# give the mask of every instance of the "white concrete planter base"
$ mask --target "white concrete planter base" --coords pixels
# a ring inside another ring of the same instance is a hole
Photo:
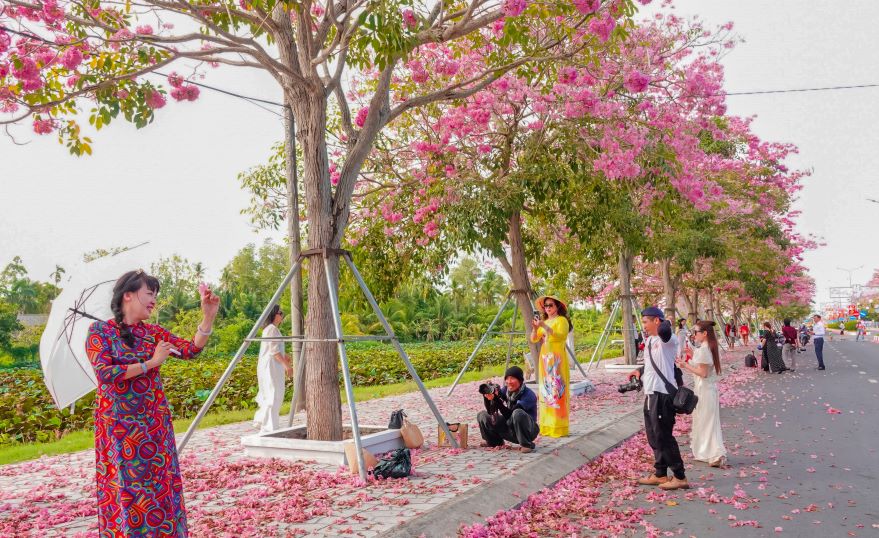
[[[350,437],[351,425],[346,423],[343,427],[347,439],[340,441],[315,441],[305,439],[307,426],[303,425],[281,429],[271,433],[246,436],[240,439],[248,456],[256,457],[277,458],[292,460],[310,460],[340,466],[347,465],[344,447],[346,443],[354,443]],[[360,425],[362,447],[373,454],[384,453],[404,446],[399,429],[388,429],[384,426]]]

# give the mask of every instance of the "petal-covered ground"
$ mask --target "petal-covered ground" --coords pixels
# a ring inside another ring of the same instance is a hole
[[[403,408],[423,431],[428,445],[413,454],[414,474],[409,480],[371,481],[364,486],[347,471],[312,463],[244,458],[239,437],[255,432],[247,422],[197,432],[181,459],[188,519],[192,536],[376,536],[498,476],[507,476],[523,463],[545,457],[550,465],[555,449],[586,433],[609,424],[641,406],[638,394],[619,395],[615,385],[624,381],[624,374],[596,371],[589,377],[599,385],[595,393],[573,399],[571,437],[560,439],[538,439],[539,451],[526,455],[510,450],[499,451],[475,448],[480,440],[474,417],[483,407],[476,383],[462,384],[450,398],[445,397],[446,388],[430,391],[447,422],[470,422],[469,450],[436,448],[436,423],[418,392],[358,404],[360,424],[386,424],[393,409]],[[88,451],[0,467],[0,536],[92,536],[95,530],[94,455]]]

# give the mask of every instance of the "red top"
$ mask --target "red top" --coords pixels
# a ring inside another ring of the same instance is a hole
[[[782,329],[782,333],[785,339],[785,343],[791,344],[792,345],[796,345],[797,339],[798,334],[796,329],[791,326],[784,326]]]
[[[739,332],[740,332],[741,335],[745,335],[749,334],[749,328],[748,326],[743,324],[740,328]]]

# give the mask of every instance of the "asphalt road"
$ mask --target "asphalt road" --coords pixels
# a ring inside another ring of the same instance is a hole
[[[879,344],[855,341],[852,335],[841,341],[837,335],[834,342],[825,342],[826,371],[818,371],[813,349],[798,355],[797,372],[760,375],[763,396],[749,405],[722,410],[725,443],[730,453],[730,468],[718,472],[702,464],[688,465],[687,473],[694,488],[659,504],[656,514],[645,517],[648,522],[675,535],[704,537],[727,536],[795,536],[812,537],[879,536],[879,360]],[[729,502],[712,502],[705,498],[710,491],[731,500],[737,489],[743,490],[738,508]],[[681,440],[682,452],[689,452],[688,439]],[[713,488],[699,493],[697,487]]]

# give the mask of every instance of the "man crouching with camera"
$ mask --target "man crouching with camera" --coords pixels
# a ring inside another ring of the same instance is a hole
[[[501,387],[493,383],[484,383],[479,386],[479,391],[483,396],[486,410],[478,413],[477,420],[483,440],[481,447],[502,447],[506,441],[520,445],[520,451],[524,453],[532,452],[535,447],[534,441],[538,435],[540,430],[537,424],[537,395],[524,384],[524,372],[517,366],[512,366],[505,372],[504,379],[505,386]]]
[[[678,444],[673,434],[676,417],[673,399],[657,370],[668,380],[674,379],[678,387],[683,385],[682,373],[675,367],[675,359],[677,351],[677,338],[673,333],[671,323],[664,319],[663,311],[656,307],[649,307],[642,311],[642,324],[648,337],[645,343],[643,367],[630,373],[630,384],[643,386],[645,397],[644,409],[645,429],[649,444],[654,452],[655,474],[637,480],[639,485],[655,485],[665,490],[686,489],[690,487],[685,475],[684,466]],[[669,480],[668,473],[670,469],[674,476]],[[620,386],[620,392],[629,385]]]

